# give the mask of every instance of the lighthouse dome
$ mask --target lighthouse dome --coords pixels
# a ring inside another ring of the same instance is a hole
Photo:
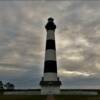
[[[53,23],[54,19],[51,17],[47,19],[49,20],[48,21],[45,27],[47,31],[48,30],[55,30],[56,28],[56,26],[54,22]]]

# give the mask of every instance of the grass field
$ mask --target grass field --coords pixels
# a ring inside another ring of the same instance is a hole
[[[47,96],[35,95],[4,95],[6,96],[2,95],[0,96],[0,100],[46,100]],[[77,95],[79,96],[76,95],[72,96],[74,95],[67,96],[69,95],[58,95],[54,96],[55,98],[55,100],[100,100],[100,96],[81,96]]]
[[[4,95],[6,96],[2,95],[0,96],[0,100],[45,100],[46,96],[34,95],[35,96],[31,95]]]
[[[69,95],[71,96],[65,95],[60,95],[55,97],[56,99],[57,100],[100,100],[100,96],[84,96],[86,95],[82,96],[77,95],[79,96],[75,95]]]

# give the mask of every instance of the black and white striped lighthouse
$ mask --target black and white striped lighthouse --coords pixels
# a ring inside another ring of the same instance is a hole
[[[60,81],[58,76],[57,75],[57,65],[56,56],[56,52],[55,37],[55,33],[56,25],[54,23],[54,19],[50,17],[49,19],[48,17],[48,22],[45,27],[47,32],[46,47],[45,55],[44,68],[44,77],[43,75],[41,82],[40,80],[41,90],[41,94],[58,94],[60,93],[60,89],[61,81]]]

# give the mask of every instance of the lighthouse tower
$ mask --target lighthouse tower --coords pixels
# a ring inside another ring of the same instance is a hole
[[[60,89],[61,81],[60,81],[58,76],[57,75],[57,65],[56,56],[56,52],[55,37],[55,33],[56,25],[54,23],[54,19],[52,18],[48,18],[48,22],[45,27],[47,32],[46,47],[45,55],[44,68],[44,76],[43,76],[41,81],[40,82],[41,90],[41,94],[58,94],[60,93]]]

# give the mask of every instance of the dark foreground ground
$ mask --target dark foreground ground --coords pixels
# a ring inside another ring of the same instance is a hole
[[[45,96],[37,95],[0,95],[0,100],[47,100],[48,97],[44,95]],[[89,96],[85,95],[87,96],[83,95],[85,96],[75,95],[68,95],[70,96],[66,95],[56,95],[54,96],[55,100],[100,100],[100,96],[99,95],[97,96],[91,96],[87,95]]]

